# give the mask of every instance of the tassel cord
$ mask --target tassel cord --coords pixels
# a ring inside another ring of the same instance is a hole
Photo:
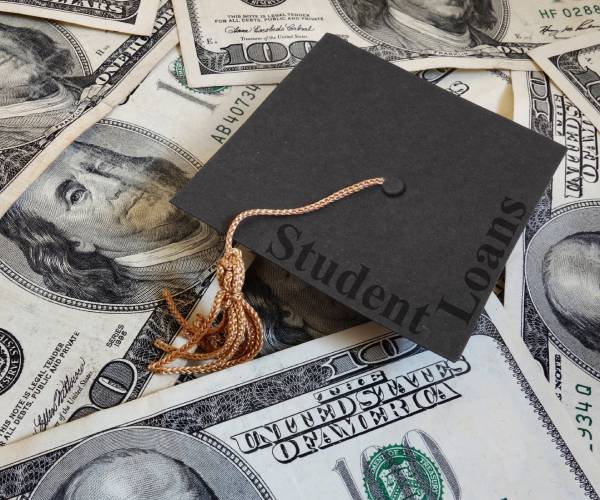
[[[223,254],[216,266],[216,278],[220,287],[206,319],[199,313],[191,323],[180,312],[173,297],[168,290],[162,290],[168,311],[180,327],[179,334],[186,340],[182,346],[176,347],[156,338],[154,345],[165,354],[147,367],[153,373],[198,375],[218,371],[255,358],[263,347],[263,332],[261,320],[256,312],[246,300],[242,292],[245,275],[245,268],[241,251],[233,246],[233,236],[239,225],[247,218],[259,216],[295,216],[305,214],[319,210],[330,204],[370,187],[384,184],[384,178],[373,178],[364,180],[341,189],[318,201],[301,207],[284,209],[252,209],[241,212],[232,221],[226,234]],[[168,366],[177,359],[199,362],[199,364],[184,366]]]

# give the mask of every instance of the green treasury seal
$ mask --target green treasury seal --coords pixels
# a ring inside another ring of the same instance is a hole
[[[443,479],[434,461],[422,452],[415,448],[401,445],[390,445],[381,448],[371,456],[364,472],[364,484],[369,500],[401,500],[405,499],[434,500],[441,500],[443,496]]]
[[[188,86],[183,63],[182,58],[178,56],[169,66],[169,71],[176,80],[188,90],[199,94],[212,95],[217,95],[225,93],[230,88],[227,86],[219,86],[207,87],[193,88]]]

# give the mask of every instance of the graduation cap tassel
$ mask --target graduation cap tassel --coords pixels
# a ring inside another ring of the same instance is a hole
[[[165,353],[163,357],[147,366],[149,370],[156,373],[177,374],[203,374],[213,372],[251,360],[260,352],[263,344],[263,331],[260,317],[245,299],[242,291],[245,275],[245,268],[240,250],[233,247],[233,236],[237,228],[244,219],[257,216],[289,216],[300,215],[316,211],[326,206],[372,186],[383,185],[385,179],[380,177],[364,180],[346,187],[320,200],[305,206],[288,209],[252,209],[241,212],[231,222],[226,235],[223,254],[217,263],[217,279],[220,287],[207,318],[200,314],[191,322],[187,321],[178,309],[171,294],[165,289],[163,293],[169,312],[181,327],[181,334],[186,340],[185,344],[179,347],[173,346],[159,339],[154,340],[154,345]],[[200,363],[188,366],[167,366],[176,359],[183,359]]]

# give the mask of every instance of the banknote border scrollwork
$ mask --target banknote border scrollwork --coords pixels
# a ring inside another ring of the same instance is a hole
[[[600,370],[594,368],[582,360],[566,345],[559,338],[546,324],[541,314],[540,318],[548,333],[548,338],[560,352],[568,358],[575,364],[589,375],[600,382]],[[600,207],[600,202],[597,200],[588,200],[557,208],[558,209],[552,211],[551,219],[557,216],[565,214],[577,209],[593,207]],[[526,292],[533,307],[536,308],[526,285]],[[524,256],[527,259],[527,250]],[[538,229],[541,231],[543,226]]]
[[[16,2],[13,0],[0,0],[0,3],[16,3],[24,5],[26,10],[29,6],[35,9],[45,9],[51,11],[64,11],[77,14],[79,16],[110,21],[115,22],[119,22],[132,25],[136,23],[137,17],[139,16],[141,0],[127,0],[128,4],[132,3],[137,4],[135,7],[135,13],[131,14],[126,17],[117,17],[108,15],[108,10],[101,15],[87,12],[93,9],[75,5],[73,3],[49,2],[45,2],[42,0],[20,0]]]
[[[230,460],[242,471],[259,493],[262,498],[266,500],[275,500],[275,498],[266,485],[259,480],[260,476],[254,469],[229,447],[215,437],[206,432],[202,432],[192,436],[207,444]]]
[[[495,56],[487,52],[485,55],[473,54],[463,56],[450,51],[445,53],[441,51],[428,53],[422,51],[414,52],[410,50],[394,46],[373,36],[356,25],[348,16],[340,4],[338,0],[329,0],[334,10],[346,25],[354,32],[374,45],[367,50],[389,61],[421,58],[425,59],[433,57],[470,57],[499,59],[527,59],[528,55],[509,53],[511,54],[499,53]],[[503,39],[508,29],[510,14],[510,5],[509,0],[500,0],[504,10],[508,13],[502,20],[501,24],[498,30],[499,39]],[[531,47],[536,46],[540,44],[522,44]],[[508,43],[502,45],[510,46],[515,44]]]
[[[541,322],[542,332],[529,326],[527,311],[531,308],[535,308],[526,285],[525,276],[522,277],[524,285],[521,300],[521,312],[523,319],[523,327],[522,338],[535,359],[542,367],[547,378],[549,373],[549,358],[548,337],[550,333],[543,321]],[[540,199],[533,209],[523,235],[525,249],[527,249],[532,238],[551,217],[552,179]],[[553,140],[553,124],[551,120],[543,115],[536,115],[533,108],[529,106],[528,128],[537,133]],[[544,80],[546,91],[546,102],[552,114],[554,107],[551,95],[549,78],[542,72],[526,72],[528,103],[532,98],[531,86],[529,82],[531,75],[537,75]]]
[[[579,367],[595,379],[600,380],[600,372],[577,357],[548,327],[542,317],[538,314],[527,284],[526,275],[522,276],[524,284],[521,300],[521,312],[523,319],[523,330],[522,337],[534,357],[541,365],[547,378],[549,377],[549,344],[550,342],[563,354]],[[600,205],[596,200],[582,201],[552,210],[551,206],[552,186],[552,180],[540,200],[536,205],[527,225],[524,236],[525,251],[522,258],[525,262],[530,243],[535,235],[553,218],[579,208],[583,208]],[[554,135],[552,120],[543,119],[535,113],[533,108],[529,106],[530,113],[528,126],[531,130],[552,140]],[[532,101],[530,78],[533,74],[538,75],[537,85],[539,82],[539,78],[543,77],[547,94],[547,103],[551,114],[554,113],[554,103],[552,99],[550,80],[545,74],[538,72],[526,72],[528,102]],[[528,313],[532,308],[539,317],[539,321],[535,328],[531,327]],[[543,349],[539,348],[539,339],[547,338]],[[533,338],[537,339],[536,346],[527,341]]]
[[[598,49],[599,45],[593,45],[588,47],[578,49],[549,57],[548,60],[571,84],[584,99],[597,110],[600,111],[600,104],[597,98],[593,95],[582,81],[574,76],[574,65],[576,65],[580,71],[586,75],[586,80],[592,72],[597,79],[593,81],[594,85],[600,82],[600,75],[595,71],[588,67],[583,67],[579,62],[579,54]]]
[[[50,493],[54,499],[58,489],[65,484],[65,474],[76,473],[84,468],[92,461],[111,451],[119,451],[118,434],[124,434],[131,439],[126,449],[154,451],[178,461],[182,458],[180,448],[178,451],[178,440],[189,441],[187,448],[193,447],[195,456],[190,463],[180,462],[198,473],[202,477],[202,470],[197,466],[212,468],[215,473],[212,477],[211,489],[214,493],[217,485],[226,490],[231,488],[224,480],[230,479],[236,482],[243,478],[246,488],[253,491],[263,500],[275,500],[274,496],[260,475],[243,457],[215,436],[205,432],[189,434],[177,430],[143,425],[133,425],[125,427],[116,427],[92,434],[74,445],[49,467],[32,492],[27,494],[27,498],[46,499]],[[206,461],[206,452],[220,457],[231,464],[236,471],[233,478],[222,478],[223,471],[214,468],[217,464],[210,460]],[[67,458],[66,470],[60,470],[62,458]],[[211,498],[223,498],[223,491]],[[118,491],[119,486],[112,483],[113,491]],[[103,441],[111,443],[106,449],[103,445]],[[139,442],[140,448],[135,445]]]
[[[118,427],[143,426],[168,428],[192,434],[201,432],[230,419],[277,404],[306,393],[325,387],[331,370],[326,364],[331,358],[345,352],[357,353],[360,349],[376,340],[398,334],[387,334],[376,338],[363,341],[327,354],[310,358],[304,361],[255,379],[239,383],[222,391],[209,392],[186,403],[169,407],[158,413],[130,421]],[[74,447],[91,436],[82,438],[35,456],[32,459],[13,464],[0,471],[0,498],[11,498],[31,492],[34,488],[26,484],[38,481],[52,465],[57,460]],[[419,348],[400,358],[408,357],[425,351]],[[388,363],[383,362],[356,373],[358,374]],[[176,421],[178,416],[182,416],[180,425],[173,426],[172,422]],[[22,491],[16,491],[16,488],[26,488]]]
[[[504,9],[507,14],[503,18],[500,26],[498,30],[498,37],[500,40],[504,38],[508,30],[510,15],[511,14],[510,7],[510,0],[501,0]]]
[[[576,479],[580,486],[584,491],[586,496],[593,500],[598,500],[600,498],[574,456],[550,417],[545,410],[544,407],[531,387],[527,379],[521,370],[504,341],[498,335],[497,346],[505,361],[527,399],[528,399],[533,410],[537,415],[542,425],[547,431],[556,447],[559,451],[570,471],[574,474]]]
[[[324,355],[308,359],[304,362],[253,380],[244,382],[219,392],[206,394],[186,403],[166,408],[159,413],[126,423],[120,426],[145,426],[169,428],[191,434],[205,431],[211,427],[241,415],[268,407],[321,388],[327,385],[327,370],[324,365],[328,360],[342,352],[356,352],[374,338]],[[481,314],[474,334],[490,337],[502,355],[510,373],[514,376],[521,390],[566,464],[585,493],[592,500],[600,499],[566,443],[532,388],[491,320],[486,314]],[[28,492],[16,490],[28,481],[35,481],[36,470],[45,467],[47,471],[50,463],[89,437],[87,437],[19,463],[15,463],[0,471],[0,495],[5,494],[9,498]],[[369,371],[392,361],[388,360],[379,364],[368,367],[363,371]],[[406,357],[411,357],[424,351],[420,349],[409,353]],[[249,388],[254,389],[253,393],[247,394]],[[356,376],[358,372],[354,372],[347,376]],[[178,421],[181,425],[172,425]],[[13,480],[8,483],[9,476]]]
[[[584,362],[571,352],[569,348],[553,334],[551,330],[547,330],[549,331],[549,339],[562,354],[566,355],[569,359],[595,379],[600,381],[600,371],[594,369]]]
[[[80,43],[74,35],[64,26],[58,23],[52,22],[52,26],[63,36],[65,37],[75,51],[83,67],[84,74],[87,76],[93,73],[89,58],[83,49]]]
[[[163,302],[163,299],[137,304],[113,304],[93,302],[72,298],[49,290],[39,285],[33,283],[12,269],[0,255],[0,273],[25,290],[47,301],[57,303],[70,308],[82,310],[90,310],[100,312],[138,312],[151,310]],[[149,129],[123,121],[111,119],[101,119],[98,124],[114,127],[140,134],[169,149],[187,161],[196,171],[202,168],[204,164],[187,150],[165,137]],[[180,294],[194,287],[199,282],[195,282]]]
[[[85,99],[71,116],[60,123],[54,125],[44,138],[29,143],[34,149],[21,151],[21,146],[0,151],[0,193],[4,192],[38,156],[43,151],[45,146],[50,143],[67,130],[71,129],[77,121],[97,107],[102,102],[106,103],[107,96],[119,91],[119,83],[128,77],[131,72],[145,60],[155,46],[159,45],[175,27],[175,20],[169,0],[158,9],[157,18],[169,16],[165,23],[153,30],[142,47],[132,56],[128,58],[126,64],[121,65],[119,71],[112,73],[110,81],[103,84],[111,84],[103,93]],[[95,73],[100,75],[132,46],[140,40],[140,35],[131,35],[96,69],[87,77],[92,78]],[[10,157],[10,164],[6,159]],[[85,129],[92,125],[88,124]],[[77,132],[82,133],[84,129]],[[109,109],[104,112],[108,113]]]
[[[583,361],[575,354],[548,328],[548,334],[550,339],[555,346],[574,363],[595,379],[600,381],[600,371],[592,367]],[[552,217],[561,215],[575,209],[590,207],[599,207],[599,201],[588,200],[590,201],[584,201],[567,206],[558,208],[558,209],[552,212]]]
[[[248,5],[255,7],[261,8],[265,8],[277,6],[282,4],[287,0],[241,0]]]
[[[581,208],[596,207],[600,206],[600,200],[586,200],[560,207],[552,211],[552,217],[560,215],[575,209]]]
[[[110,126],[114,126],[120,128],[130,131],[139,133],[169,148],[190,163],[191,163],[196,170],[200,170],[204,165],[204,163],[198,159],[190,152],[169,139],[149,129],[147,129],[138,125],[134,125],[124,121],[106,118],[99,121],[99,123]]]

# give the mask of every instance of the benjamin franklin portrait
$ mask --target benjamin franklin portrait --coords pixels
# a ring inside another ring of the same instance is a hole
[[[240,498],[251,500],[272,499],[271,493],[256,472],[232,449],[214,436],[205,432],[193,432],[198,427],[193,409],[188,413],[185,409],[179,411],[172,423],[190,427],[184,432],[157,427],[136,426],[119,428],[97,433],[77,444],[52,462],[32,493],[31,500],[214,500]]]
[[[42,137],[45,131],[66,118],[76,107],[80,97],[84,78],[71,77],[78,64],[71,50],[62,46],[40,28],[47,23],[36,21],[29,21],[25,26],[13,24],[10,16],[0,16],[0,150],[13,148]]]
[[[167,287],[174,293],[188,288],[198,280],[200,274],[214,263],[221,251],[221,238],[204,224],[178,210],[169,201],[194,173],[155,153],[145,156],[124,154],[90,142],[75,142],[30,186],[0,220],[0,232],[13,249],[2,248],[2,257],[5,261],[13,254],[21,252],[29,268],[45,288],[68,297],[86,301],[115,304],[149,302],[159,299],[162,288]],[[105,129],[97,124],[85,137],[99,142]],[[131,148],[130,141],[142,141],[130,136],[124,136],[117,142]]]
[[[111,451],[96,458],[82,467],[72,474],[53,498],[53,500],[89,500],[93,498],[97,500],[164,500],[170,499],[185,500],[218,500],[218,498],[198,473],[183,462],[156,451],[134,448]]]
[[[523,269],[526,287],[524,291],[524,336],[543,335],[547,342],[554,344],[559,350],[578,360],[579,365],[592,374],[600,372],[600,267],[600,205],[592,203],[564,211],[551,218],[534,233],[527,245]],[[532,337],[530,342],[536,342],[538,337]]]
[[[582,232],[568,236],[555,244],[546,252],[543,262],[543,281],[545,293],[552,310],[561,323],[566,327],[568,331],[586,347],[596,352],[600,352],[600,232]]]
[[[497,46],[498,42],[483,31],[492,28],[498,23],[492,0],[339,0],[340,5],[352,22],[361,29],[378,40],[393,46],[412,51],[422,51],[426,50],[441,51],[464,50],[482,45]]]

